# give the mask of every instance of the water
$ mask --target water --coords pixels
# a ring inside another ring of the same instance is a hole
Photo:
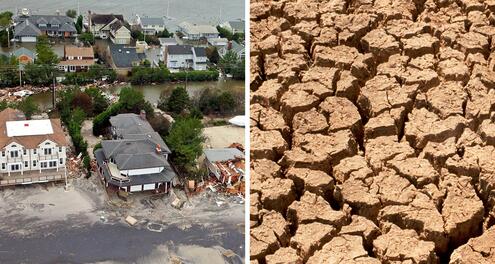
[[[141,0],[40,0],[35,1],[29,0],[0,0],[0,11],[8,10],[15,13],[17,9],[26,8],[30,9],[33,14],[55,14],[58,9],[62,13],[69,9],[77,9],[79,2],[79,9],[82,14],[86,15],[89,9],[94,13],[106,13],[123,14],[127,20],[133,19],[136,14],[151,16],[166,16],[168,7],[168,13],[172,20],[167,20],[167,24],[171,25],[175,25],[183,21],[188,21],[198,23],[204,23],[217,24],[224,21],[236,19],[244,17],[244,0]]]
[[[206,88],[216,89],[232,91],[235,96],[244,99],[244,81],[224,80],[218,80],[220,81],[200,82],[187,82],[187,90],[190,96],[193,97],[197,96],[200,91]],[[146,100],[153,104],[157,103],[162,93],[169,93],[177,86],[184,86],[184,83],[177,84],[171,83],[167,83],[163,84],[157,85],[132,86],[142,92]],[[52,96],[51,92],[45,92],[37,94],[31,96],[38,105],[41,110],[46,110],[52,107]],[[123,86],[109,88],[109,92],[114,93],[118,93]]]

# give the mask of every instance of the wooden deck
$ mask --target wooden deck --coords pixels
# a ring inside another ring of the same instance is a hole
[[[56,169],[51,169],[39,171],[26,171],[22,174],[19,172],[9,174],[5,173],[0,174],[0,187],[4,186],[8,186],[26,184],[41,183],[55,181],[61,181],[65,180],[65,169],[61,168],[58,172]]]

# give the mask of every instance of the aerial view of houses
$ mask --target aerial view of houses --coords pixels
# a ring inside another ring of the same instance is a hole
[[[41,4],[16,9],[0,6],[0,148],[0,209],[3,219],[0,229],[0,245],[8,244],[0,254],[0,263],[65,263],[69,262],[88,263],[115,261],[119,263],[143,263],[143,258],[154,263],[196,263],[196,256],[180,248],[186,246],[204,252],[203,263],[217,263],[221,259],[228,263],[242,263],[245,256],[244,233],[245,173],[244,132],[245,128],[244,75],[245,64],[244,37],[243,3],[239,2],[228,16],[211,11],[200,21],[187,16],[188,10],[171,12],[174,4],[169,2],[166,10],[143,9],[139,6],[129,13],[106,7],[98,3],[90,6],[78,1],[77,5],[65,3],[53,9]],[[35,249],[22,256],[9,253],[31,245]],[[136,238],[142,242],[133,253],[124,249],[126,245],[135,244]],[[72,247],[76,241],[86,241],[89,236],[92,242]]]

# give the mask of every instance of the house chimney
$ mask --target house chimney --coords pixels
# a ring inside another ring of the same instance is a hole
[[[146,120],[146,114],[145,110],[141,110],[140,113],[140,117],[142,120]]]
[[[156,146],[156,150],[157,154],[161,154],[161,147],[158,143]]]

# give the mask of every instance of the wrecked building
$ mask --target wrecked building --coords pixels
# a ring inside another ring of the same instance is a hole
[[[220,148],[218,149],[208,149],[204,150],[205,158],[205,165],[207,169],[210,176],[214,176],[220,181],[228,185],[232,185],[244,179],[245,169],[245,160],[244,154],[239,149],[235,148]]]

